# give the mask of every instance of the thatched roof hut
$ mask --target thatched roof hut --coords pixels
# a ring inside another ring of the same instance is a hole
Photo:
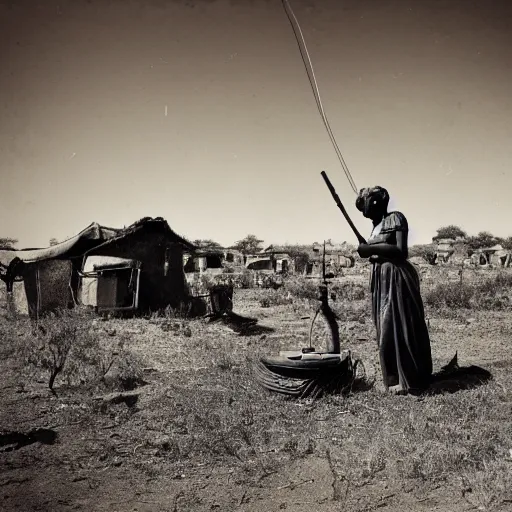
[[[109,228],[93,223],[75,236],[63,242],[47,248],[26,250],[0,251],[0,261],[10,269],[16,267],[9,277],[13,280],[20,275],[23,279],[30,317],[35,318],[47,311],[83,303],[81,299],[85,297],[85,304],[106,310],[127,309],[133,311],[147,311],[176,306],[188,295],[182,264],[183,250],[195,250],[192,244],[172,231],[164,218],[144,218],[128,227],[120,229]],[[105,261],[98,263],[91,269],[87,262],[89,257],[103,257]],[[96,280],[96,290],[91,292],[91,279]],[[82,286],[84,279],[87,286]]]

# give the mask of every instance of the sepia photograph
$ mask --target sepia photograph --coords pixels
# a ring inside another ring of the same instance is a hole
[[[7,512],[512,512],[512,0],[0,0],[0,510]]]

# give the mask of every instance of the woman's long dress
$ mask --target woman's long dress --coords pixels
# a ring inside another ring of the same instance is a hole
[[[417,272],[413,265],[405,259],[389,259],[378,257],[372,263],[371,285],[373,318],[376,328],[382,374],[386,388],[400,384],[405,391],[411,393],[419,393],[428,387],[432,373],[432,360],[429,334],[425,320],[423,303],[420,293],[420,280]],[[396,231],[408,231],[408,224],[404,215],[399,212],[391,212],[385,216],[382,222],[374,228],[368,243],[385,242],[396,245]]]

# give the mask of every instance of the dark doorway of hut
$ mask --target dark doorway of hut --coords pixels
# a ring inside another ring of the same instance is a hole
[[[322,265],[322,281],[320,285],[318,294],[319,306],[312,320],[309,335],[309,345],[300,349],[289,351],[282,351],[276,356],[262,356],[255,367],[255,379],[267,390],[296,398],[318,398],[327,394],[344,394],[356,389],[369,389],[374,384],[366,379],[365,367],[360,359],[354,357],[350,349],[341,349],[338,318],[329,303],[329,279],[334,276],[326,274],[325,255],[325,240],[324,242]],[[330,329],[330,337],[327,341],[326,351],[317,351],[312,345],[312,333],[314,324],[319,314],[323,316]]]

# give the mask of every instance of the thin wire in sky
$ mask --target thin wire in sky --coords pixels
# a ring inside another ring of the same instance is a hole
[[[311,86],[313,91],[318,109],[339,160],[351,187],[357,195],[358,190],[333,134],[322,103],[314,71],[305,40],[296,17],[292,9],[287,0],[282,0],[283,7],[294,32],[295,36],[309,80]]]

